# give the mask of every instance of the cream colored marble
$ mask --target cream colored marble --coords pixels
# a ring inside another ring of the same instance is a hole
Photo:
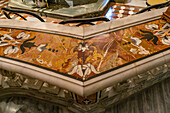
[[[109,22],[107,22],[93,26],[88,27],[84,28],[83,32],[84,34],[84,39],[86,39],[92,37],[97,36],[103,33],[111,32],[127,28],[127,27],[131,27],[137,25],[145,23],[149,21],[155,20],[161,18],[161,14],[162,16],[163,12],[165,12],[167,8],[161,8],[163,9],[159,9],[151,11],[136,15],[125,17],[121,19],[115,20],[113,20]],[[109,30],[108,28],[109,26]]]
[[[6,19],[0,19],[0,27],[11,28],[15,28],[27,30],[29,29],[30,30],[43,32],[52,33],[56,34],[65,35],[78,38],[82,39],[83,35],[83,28],[81,27],[67,26],[59,24],[47,23],[31,21],[14,20]]]
[[[163,53],[165,61],[169,68],[170,66],[170,50],[166,50],[168,51],[164,51]]]
[[[124,4],[126,5],[139,6],[144,7],[148,6],[146,4],[146,0],[129,0],[130,2]]]
[[[142,73],[146,72],[152,69],[162,65],[165,64],[165,61],[163,53],[158,53],[160,54],[157,54],[147,58],[144,58],[144,59],[137,62],[135,64],[137,71],[137,75],[138,75]]]

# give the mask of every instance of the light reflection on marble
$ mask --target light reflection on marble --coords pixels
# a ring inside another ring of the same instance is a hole
[[[114,14],[112,11],[113,9],[111,6],[105,16],[107,18],[110,20],[114,19],[112,18]]]
[[[33,31],[12,29],[0,28],[1,38],[0,47],[1,45],[0,51],[0,55],[6,57],[15,59],[43,67],[63,74],[70,77],[74,77],[76,79],[86,80],[93,76],[97,76],[103,72],[109,71],[115,68],[152,54],[165,49],[169,48],[169,34],[167,33],[170,29],[168,23],[164,23],[160,20],[156,20],[148,23],[128,28],[114,32],[109,33],[94,37],[86,40],[82,40],[70,37],[64,36],[45,33],[35,32]]]

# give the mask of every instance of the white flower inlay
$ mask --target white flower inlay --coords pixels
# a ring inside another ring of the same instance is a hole
[[[26,34],[25,32],[21,32],[21,34],[20,32],[16,38],[23,40],[24,39],[28,39],[30,36],[30,34]]]
[[[170,45],[170,36],[165,37],[167,38],[162,38],[162,40],[161,40],[163,44],[168,45]]]
[[[17,53],[19,50],[20,49],[16,46],[10,46],[6,48],[4,52],[4,54],[15,53]]]
[[[158,29],[159,26],[156,24],[152,24],[148,25],[145,25],[145,28],[150,30],[154,30]]]
[[[150,52],[146,50],[146,49],[141,46],[140,46],[138,50],[139,52],[139,54],[149,54]]]
[[[97,74],[101,72],[96,71],[95,67],[91,64],[89,62],[88,64],[78,65],[77,65],[73,68],[71,72],[68,72],[68,74],[72,74],[71,75],[75,73],[76,73],[80,76],[84,78],[83,79],[84,81],[86,76],[91,74],[92,71],[93,73]],[[83,70],[84,70],[84,71],[83,72]]]
[[[130,50],[133,54],[137,54],[137,49],[131,48]]]

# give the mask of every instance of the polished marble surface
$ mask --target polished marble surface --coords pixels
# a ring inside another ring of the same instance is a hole
[[[157,20],[151,22],[116,31],[100,35],[101,36],[94,36],[89,39],[83,40],[73,36],[74,37],[66,36],[65,34],[61,35],[45,33],[33,31],[4,28],[0,28],[0,55],[6,58],[10,58],[34,65],[42,67],[46,69],[51,70],[60,74],[64,75],[80,80],[87,80],[103,73],[108,72],[113,69],[118,68],[125,64],[130,63],[144,57],[163,50],[169,48],[170,42],[169,33],[170,25],[162,20]],[[116,9],[111,12],[118,15],[121,13],[126,16],[135,14],[135,13],[143,8],[138,6],[133,6],[133,0],[129,4],[132,6],[127,5],[114,4],[112,7]],[[55,23],[55,19],[44,17],[49,22]],[[3,0],[1,7],[7,5],[7,0]],[[31,17],[25,14],[26,18],[31,18]],[[20,20],[22,19],[14,16],[13,15],[14,19],[18,18]],[[111,16],[112,19],[117,17]],[[115,13],[117,9],[118,13]],[[3,15],[1,16],[5,19]],[[56,21],[61,21],[60,19]]]
[[[15,59],[21,61],[27,62],[39,66],[41,66],[54,71],[77,79],[81,79],[85,80],[102,73],[118,67],[124,64],[129,63],[138,59],[168,48],[170,47],[170,36],[169,32],[170,28],[170,24],[167,23],[161,20],[158,20],[144,24],[109,33],[94,37],[86,40],[82,40],[71,37],[64,36],[45,33],[23,30],[0,28],[0,40],[1,38],[0,44],[1,48],[0,49],[0,55],[9,58]]]
[[[46,71],[49,70],[60,76],[59,78],[70,77],[66,80],[72,83],[71,79],[83,81],[83,93],[86,92],[84,85],[88,87],[89,84],[84,82],[92,82],[90,81],[91,80],[95,83],[92,78],[105,74],[115,70],[112,74],[113,77],[120,74],[118,73],[123,73],[119,69],[124,66],[129,66],[128,71],[122,70],[127,73],[119,75],[124,76],[127,74],[136,75],[139,74],[135,68],[133,67],[144,64],[134,62],[140,59],[140,60],[156,53],[163,51],[168,50],[170,46],[170,24],[160,19],[156,20],[144,23],[144,24],[132,26],[125,28],[108,32],[106,33],[98,34],[89,38],[83,38],[81,39],[74,36],[69,36],[65,34],[49,33],[40,32],[29,30],[24,30],[0,27],[0,56],[5,59],[11,59],[20,63],[20,62],[38,67]],[[94,93],[105,88],[104,84],[99,84],[99,86],[91,86],[95,91],[91,95],[92,90],[88,92],[87,97],[81,97],[85,94],[77,95],[74,91],[79,90],[70,85],[67,87],[72,87],[72,92],[74,92],[77,98],[76,102],[83,104],[88,104],[90,99],[92,104],[97,102],[98,97],[99,93]],[[125,5],[116,4],[119,8],[118,12],[123,14],[127,16],[132,14],[132,9],[134,14],[140,10],[144,7],[143,2],[145,1],[135,2],[140,4],[134,6],[134,0],[133,1]],[[63,20],[58,20],[51,18],[43,17],[47,22],[57,23]],[[25,15],[26,19],[34,20],[31,16]],[[83,25],[83,27],[78,27],[85,30],[83,36],[85,36],[86,29]],[[166,59],[163,57],[160,62],[164,63]],[[13,16],[14,19],[22,20],[23,19]],[[112,27],[110,22],[109,24],[104,24]],[[112,14],[117,12],[112,10]],[[63,85],[67,85],[69,84],[60,83]],[[125,7],[129,8],[127,9],[124,12]],[[111,16],[112,19],[117,17]],[[6,4],[6,2],[0,2],[1,3]],[[2,15],[3,19],[6,18]],[[115,5],[111,6],[115,8]],[[26,71],[24,70],[18,70],[21,71]],[[46,28],[48,27],[44,25]]]
[[[109,33],[98,36],[91,37],[91,39],[84,40],[78,39],[75,37],[71,37],[51,34],[24,30],[0,28],[0,33],[1,39],[0,44],[1,48],[0,55],[6,57],[16,59],[36,65],[41,66],[54,71],[77,79],[84,80],[88,79],[92,77],[120,66],[131,62],[143,57],[165,49],[169,47],[169,24],[159,20],[140,25],[121,30],[114,32]],[[142,0],[136,2],[133,0],[126,4],[113,4],[111,12],[113,15],[111,19],[121,18],[127,16],[135,14],[135,13],[140,10],[144,7],[143,3],[146,1]],[[57,23],[63,20],[43,17],[47,22]],[[0,2],[2,8],[7,5],[8,0],[4,0]],[[35,19],[27,15],[23,16],[29,20],[35,21]],[[13,15],[13,19],[17,19],[22,20],[20,17]],[[2,19],[6,19],[3,14],[1,16]]]

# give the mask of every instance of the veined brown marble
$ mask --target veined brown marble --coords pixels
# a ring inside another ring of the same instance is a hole
[[[65,74],[71,77],[82,79],[84,80],[115,68],[127,63],[129,63],[145,56],[147,56],[170,47],[170,36],[169,32],[170,30],[170,24],[167,23],[161,20],[158,20],[144,24],[113,32],[94,37],[86,40],[82,40],[72,37],[63,36],[54,34],[50,34],[32,31],[21,30],[4,28],[0,28],[0,55],[4,57],[10,58],[26,62],[49,69],[53,70],[57,72]]]

